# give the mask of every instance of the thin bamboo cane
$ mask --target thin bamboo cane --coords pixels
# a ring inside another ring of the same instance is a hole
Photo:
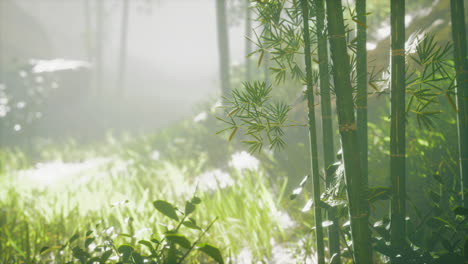
[[[319,75],[321,103],[322,120],[323,142],[324,166],[326,173],[326,186],[330,188],[334,176],[328,168],[330,166],[334,163],[335,158],[333,133],[331,104],[330,91],[330,83],[328,57],[328,47],[324,24],[325,16],[324,0],[315,0],[315,6],[317,19],[316,22],[316,27],[318,43]],[[330,256],[334,256],[332,264],[337,264],[341,263],[339,228],[339,223],[336,214],[336,207],[330,207],[327,211],[327,216],[329,221],[333,222],[328,228],[328,235]]]
[[[225,0],[216,0],[216,7],[217,29],[218,38],[219,60],[220,71],[221,87],[221,95],[224,97],[229,97],[231,91],[230,84],[229,64],[230,64],[229,54],[229,50],[228,29],[226,18],[226,4]]]
[[[124,96],[125,83],[126,79],[125,78],[126,70],[127,48],[128,23],[129,9],[129,0],[123,0],[122,11],[121,31],[120,46],[120,56],[119,69],[118,82],[117,84],[119,96]]]
[[[361,167],[363,178],[366,183],[368,182],[368,139],[367,116],[367,56],[366,43],[367,39],[366,10],[366,0],[356,0],[357,21],[356,25],[357,29],[357,62],[356,66],[357,76],[357,95],[356,99],[357,117],[358,133],[360,144]]]
[[[313,188],[314,206],[316,237],[317,264],[324,264],[324,244],[323,239],[322,216],[322,212],[320,206],[320,178],[318,164],[317,130],[316,126],[314,97],[311,58],[311,48],[309,30],[309,6],[307,0],[301,0],[303,24],[304,51],[306,70],[306,76],[307,92],[306,90],[308,105],[309,131],[311,158],[311,165]]]

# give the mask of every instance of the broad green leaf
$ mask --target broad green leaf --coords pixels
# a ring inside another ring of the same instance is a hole
[[[141,240],[139,241],[138,242],[138,243],[145,246],[152,252],[154,250],[153,246],[150,241],[145,240]]]
[[[132,254],[131,254],[135,264],[143,264],[144,262],[143,257],[137,252],[132,252]]]
[[[220,250],[216,247],[210,244],[204,243],[197,245],[197,249],[202,252],[206,254],[216,261],[220,264],[224,264],[224,261],[221,254]]]
[[[69,240],[69,242],[70,244],[75,241],[79,238],[79,234],[77,233],[75,233]]]
[[[195,210],[195,206],[192,202],[188,201],[187,201],[185,205],[185,210],[184,212],[186,216],[190,214]]]
[[[195,196],[191,199],[191,203],[196,204],[196,205],[201,203],[201,199],[199,197]]]
[[[181,234],[168,232],[168,233],[165,234],[165,238],[170,242],[177,244],[187,249],[191,247],[191,243],[186,237]]]
[[[175,220],[179,222],[179,218],[178,217],[174,206],[168,202],[163,200],[157,200],[153,202],[154,207],[159,211],[170,218]]]
[[[105,251],[102,255],[100,259],[101,264],[102,263],[106,263],[106,262],[110,257],[111,256],[113,251],[111,250],[107,250],[109,251]]]
[[[50,251],[52,249],[50,247],[44,246],[46,247],[42,247],[40,251],[40,253],[41,255],[46,253]]]
[[[86,239],[85,242],[85,248],[89,247],[89,246],[95,239],[95,237],[90,237]]]
[[[118,247],[118,252],[122,254],[122,259],[123,257],[124,262],[128,261],[130,257],[132,252],[134,251],[134,247],[130,245],[126,244],[125,244]]]
[[[195,222],[191,221],[184,221],[183,224],[185,226],[192,229],[200,230],[202,229],[198,226],[197,226]]]

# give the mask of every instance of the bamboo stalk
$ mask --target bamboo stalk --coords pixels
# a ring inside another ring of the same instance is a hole
[[[357,31],[357,62],[356,66],[357,76],[357,95],[356,99],[357,117],[358,133],[360,144],[361,168],[364,181],[368,184],[368,139],[367,116],[367,54],[366,45],[367,37],[366,4],[366,0],[356,0],[357,21],[356,25]]]
[[[306,69],[306,78],[307,92],[306,90],[308,105],[309,131],[311,158],[311,165],[313,189],[314,208],[316,235],[317,264],[325,264],[324,255],[323,229],[322,227],[322,214],[320,206],[320,178],[318,164],[317,132],[315,114],[315,107],[313,89],[312,67],[311,62],[311,48],[309,32],[309,8],[307,0],[301,0],[303,25],[304,52]]]
[[[391,201],[391,246],[397,250],[401,250],[405,246],[406,232],[405,222],[406,210],[406,178],[405,171],[406,167],[405,160],[405,129],[406,131],[405,109],[405,23],[404,19],[405,15],[405,0],[391,0],[391,83],[391,120],[390,143],[390,171],[392,196]]]
[[[103,67],[102,58],[102,44],[103,36],[102,38],[103,30],[103,0],[96,0],[96,35],[95,46],[96,44],[95,57],[96,70],[95,79],[95,84],[97,91],[97,95],[103,95],[102,78]]]
[[[368,188],[362,176],[361,168],[360,155],[356,155],[359,151],[360,147],[355,118],[352,86],[350,76],[350,65],[345,35],[343,14],[341,1],[331,0],[327,0],[327,17],[332,60],[334,69],[333,74],[340,135],[341,139],[344,165],[345,177],[352,237],[353,243],[353,256],[355,264],[366,264],[373,263],[372,256],[372,252],[368,219],[369,215],[367,194]]]
[[[120,96],[124,96],[126,67],[127,47],[128,24],[129,6],[129,0],[123,0],[122,11],[122,17],[120,47],[120,56],[119,71],[117,87],[118,87],[118,92]]]
[[[316,27],[318,43],[319,76],[320,86],[322,121],[323,142],[324,166],[326,173],[326,184],[327,188],[331,186],[333,179],[333,175],[329,169],[327,168],[334,163],[335,159],[332,118],[330,91],[330,85],[328,57],[328,48],[326,34],[324,31],[325,9],[323,0],[316,0],[315,4],[317,20],[316,21]],[[337,264],[341,263],[339,227],[339,223],[336,214],[336,207],[330,207],[327,211],[328,220],[334,222],[328,228],[329,251],[331,256],[335,255],[331,264]]]
[[[467,46],[464,7],[464,0],[451,0],[450,4],[451,10],[452,31],[452,35],[454,46],[454,58],[456,74],[457,92],[457,108],[459,147],[460,169],[460,173],[462,185],[462,193],[464,206],[468,208],[468,199],[464,198],[464,193],[468,188],[468,68],[467,51],[466,44]]]
[[[246,8],[245,12],[246,16],[245,23],[245,35],[246,33],[245,44],[246,74],[246,79],[247,81],[251,81],[252,69],[251,64],[251,60],[248,56],[252,51],[252,44],[251,40],[252,36],[252,22],[250,4],[250,0],[244,0],[245,2]]]
[[[228,28],[226,18],[226,4],[225,0],[216,0],[216,7],[217,29],[218,39],[219,61],[220,70],[221,88],[221,95],[224,97],[229,97],[231,89],[230,86],[230,81],[229,66],[230,62],[229,55],[229,51]]]

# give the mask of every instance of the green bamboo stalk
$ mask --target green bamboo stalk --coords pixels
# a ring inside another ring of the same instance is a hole
[[[84,0],[83,10],[85,28],[86,51],[86,58],[89,63],[94,64],[93,49],[93,42],[92,38],[91,27],[90,0]],[[85,93],[86,91],[86,96],[90,96],[91,94],[93,83],[94,78],[93,74],[95,73],[91,72],[89,74],[89,78],[87,79],[87,83]]]
[[[356,25],[357,29],[357,62],[356,66],[357,76],[357,94],[356,101],[358,133],[360,144],[361,167],[363,178],[366,184],[368,183],[368,139],[367,116],[367,54],[366,43],[367,39],[366,10],[366,0],[356,0],[357,21]]]
[[[391,92],[391,120],[390,143],[390,166],[391,188],[392,195],[391,204],[391,244],[394,249],[401,250],[405,244],[406,232],[405,224],[406,208],[405,200],[406,195],[405,154],[405,129],[406,131],[405,109],[405,23],[404,19],[405,15],[405,0],[391,0]]]
[[[129,4],[129,0],[123,0],[122,11],[121,31],[120,46],[120,54],[119,71],[117,87],[118,87],[118,92],[120,96],[124,96],[125,82],[126,65],[127,49],[127,44],[128,26]]]
[[[464,198],[464,193],[468,188],[468,73],[467,46],[464,7],[464,0],[451,0],[450,6],[451,8],[452,35],[454,46],[454,58],[456,74],[457,92],[457,106],[458,110],[457,114],[458,122],[459,151],[460,165],[460,172],[462,187],[463,202],[465,207],[468,207],[468,199]]]
[[[316,27],[318,43],[319,76],[321,101],[322,123],[324,162],[324,166],[326,173],[326,186],[331,187],[333,180],[333,173],[327,168],[334,163],[335,159],[332,118],[330,91],[330,83],[328,57],[328,48],[326,34],[324,31],[325,9],[323,0],[316,0],[315,4],[317,20],[316,21]],[[341,263],[339,228],[339,223],[336,214],[336,207],[330,207],[327,211],[327,216],[329,221],[332,221],[333,224],[328,227],[328,235],[330,256],[335,255],[331,264],[337,264]]]
[[[229,66],[230,62],[229,55],[229,51],[228,28],[226,18],[226,5],[225,0],[216,0],[216,7],[217,29],[218,38],[219,60],[220,71],[221,87],[221,95],[224,97],[229,97],[231,89],[230,86],[230,81]]]
[[[252,51],[252,44],[251,40],[252,36],[252,20],[251,15],[250,0],[243,0],[246,1],[246,8],[245,12],[246,16],[245,23],[245,35],[246,33],[245,44],[246,74],[246,79],[247,81],[251,81],[252,69],[251,64],[251,60],[248,56]]]
[[[85,30],[86,38],[85,36],[86,44],[86,57],[88,61],[92,61],[92,50],[91,31],[90,4],[89,0],[84,0],[84,6],[83,6],[85,25]]]
[[[304,51],[306,70],[306,78],[307,92],[306,90],[308,105],[309,131],[311,158],[311,165],[313,189],[314,207],[316,234],[316,240],[317,262],[319,264],[325,264],[324,255],[323,229],[322,227],[322,214],[319,201],[320,201],[320,178],[318,164],[317,130],[316,126],[314,97],[311,58],[311,48],[309,32],[309,11],[308,0],[301,0],[303,25]]]
[[[95,84],[97,91],[97,95],[103,95],[103,90],[102,83],[103,85],[102,76],[103,69],[102,56],[102,44],[103,36],[102,38],[103,30],[103,0],[96,0],[96,38],[95,43],[96,47],[95,56],[96,71],[95,78]]]
[[[350,66],[349,57],[347,53],[347,47],[341,1],[331,0],[327,0],[327,17],[332,60],[334,69],[333,74],[340,135],[341,138],[348,203],[353,244],[353,256],[355,264],[368,264],[373,263],[372,256],[372,252],[368,219],[369,215],[367,194],[368,188],[362,176],[361,168],[360,155],[356,155],[359,151],[360,144],[358,136],[354,110],[353,93],[350,76]]]

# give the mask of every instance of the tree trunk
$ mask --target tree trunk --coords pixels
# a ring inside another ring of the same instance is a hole
[[[306,70],[307,97],[308,105],[309,129],[309,133],[311,157],[311,167],[313,187],[314,209],[315,219],[316,237],[317,264],[324,264],[324,244],[323,239],[322,214],[320,204],[320,178],[318,164],[317,133],[315,115],[315,109],[312,74],[310,41],[309,30],[309,11],[308,0],[301,0],[302,7],[303,25],[304,50]]]
[[[464,0],[451,0],[450,6],[451,8],[452,34],[454,46],[454,58],[456,74],[457,92],[458,124],[460,171],[462,186],[463,203],[465,207],[468,207],[468,199],[464,198],[464,193],[468,188],[468,72],[467,49],[464,6]]]
[[[326,174],[326,184],[327,188],[331,186],[333,179],[333,173],[328,168],[334,163],[335,159],[332,119],[331,101],[330,94],[329,66],[328,61],[328,48],[326,34],[324,25],[325,15],[324,0],[316,0],[315,4],[317,20],[316,21],[318,45],[319,74],[321,103],[324,159],[324,166]],[[332,207],[327,210],[328,220],[334,223],[328,227],[328,236],[330,257],[334,257],[331,264],[337,264],[341,263],[339,228],[339,223],[336,214],[336,207]]]
[[[231,91],[230,86],[229,61],[229,47],[228,32],[228,28],[226,20],[226,4],[225,0],[216,0],[216,11],[218,35],[219,62],[220,66],[221,92],[222,97],[228,98]]]
[[[368,181],[368,139],[367,116],[367,55],[366,44],[367,40],[366,11],[366,0],[357,0],[356,3],[357,21],[356,25],[357,29],[357,63],[356,67],[357,75],[357,95],[356,99],[357,117],[358,133],[360,145],[361,167],[363,179],[367,185]]]
[[[103,30],[103,0],[96,0],[96,35],[95,44],[96,48],[95,53],[95,65],[96,69],[95,74],[95,87],[97,95],[103,95],[102,78],[103,67],[102,60],[102,42],[103,36],[102,38]]]
[[[123,0],[122,13],[122,17],[120,47],[120,60],[119,67],[118,82],[117,84],[119,96],[124,96],[125,82],[126,67],[127,45],[128,26],[129,4],[129,0]]]
[[[350,76],[350,66],[349,57],[347,53],[347,47],[341,1],[331,0],[326,0],[327,6],[329,37],[332,59],[334,70],[333,74],[340,134],[341,138],[347,194],[353,244],[353,257],[356,264],[366,264],[373,263],[372,256],[372,252],[368,219],[369,215],[368,208],[368,197],[367,199],[368,188],[362,176],[359,149],[360,146],[358,138],[354,111],[353,94]]]
[[[85,30],[85,37],[86,53],[86,57],[89,63],[90,62],[92,61],[92,49],[91,30],[91,26],[90,7],[90,0],[84,0],[84,4],[83,8],[84,10]]]
[[[391,203],[391,246],[397,250],[401,250],[405,246],[406,230],[405,225],[406,207],[405,200],[406,200],[405,151],[405,125],[406,127],[405,113],[405,23],[404,19],[405,15],[405,0],[391,0],[391,102],[391,120],[390,143],[390,171],[392,196]]]

